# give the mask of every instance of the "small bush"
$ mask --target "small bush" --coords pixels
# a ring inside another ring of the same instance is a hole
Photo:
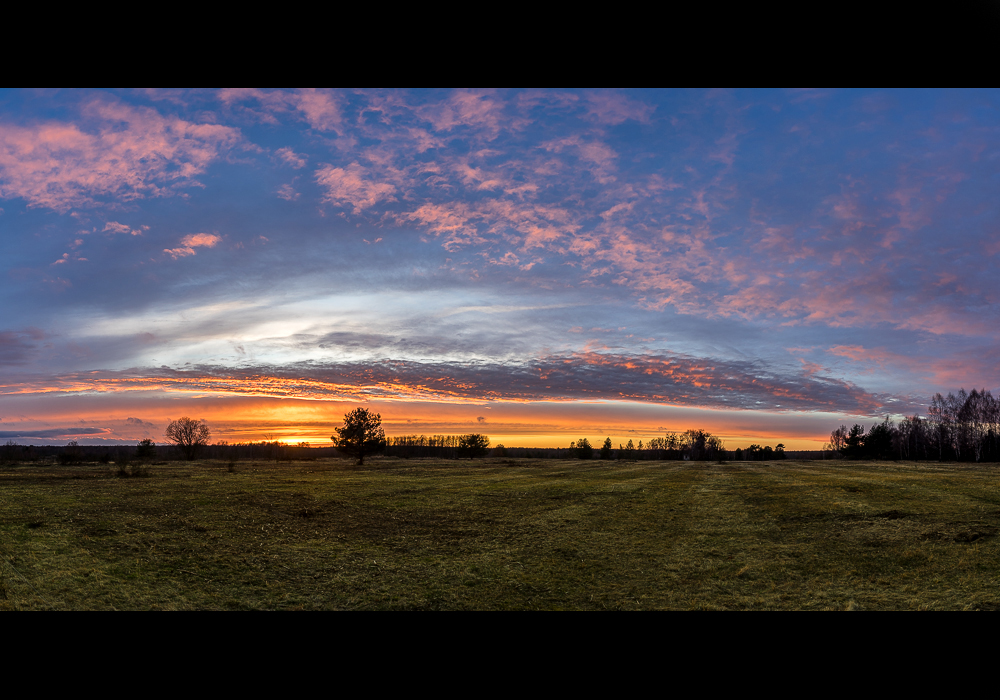
[[[156,446],[152,440],[147,438],[139,442],[136,448],[136,458],[140,461],[145,463],[153,460],[156,456]]]
[[[150,474],[147,465],[135,462],[130,463],[117,463],[113,472],[114,476],[121,478],[131,478],[148,477]]]

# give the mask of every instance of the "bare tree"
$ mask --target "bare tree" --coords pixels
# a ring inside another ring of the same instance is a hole
[[[832,432],[830,441],[827,446],[829,450],[838,456],[842,457],[845,453],[847,442],[848,430],[845,424]]]
[[[211,434],[207,425],[203,420],[199,421],[187,417],[183,417],[175,421],[170,422],[165,432],[166,437],[180,448],[187,460],[193,460],[199,449],[207,444]]]

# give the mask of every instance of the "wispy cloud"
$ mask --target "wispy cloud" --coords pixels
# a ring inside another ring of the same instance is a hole
[[[113,234],[129,234],[135,236],[142,235],[144,231],[148,231],[150,227],[147,225],[142,225],[136,228],[132,228],[128,225],[122,224],[116,221],[111,221],[106,223],[102,230],[105,232],[110,232]]]
[[[275,153],[279,160],[289,166],[295,169],[299,169],[307,165],[308,159],[305,155],[299,154],[289,147],[284,147],[277,150]]]
[[[619,93],[603,91],[605,92],[588,92],[585,97],[588,104],[587,113],[590,118],[602,124],[611,125],[616,125],[628,120],[633,120],[643,123],[648,123],[656,107]]]
[[[45,336],[44,332],[36,328],[30,328],[19,331],[0,331],[0,365],[19,365],[26,364],[35,357],[38,344]]]

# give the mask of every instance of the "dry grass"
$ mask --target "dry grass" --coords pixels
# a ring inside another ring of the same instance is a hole
[[[335,461],[283,465],[208,463],[152,465],[147,478],[119,479],[105,466],[0,468],[0,609],[1000,609],[1000,485],[996,469],[949,465],[814,463],[734,464],[560,462],[521,460],[462,462],[382,460],[360,469]]]

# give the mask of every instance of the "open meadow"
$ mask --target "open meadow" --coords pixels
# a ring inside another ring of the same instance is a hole
[[[1000,609],[1000,468],[993,466],[825,461],[756,463],[630,462],[531,460],[464,461],[373,459],[364,468],[334,459],[286,463],[173,462],[150,465],[147,476],[122,478],[109,465],[19,465],[0,468],[0,610],[57,609],[738,609]]]

